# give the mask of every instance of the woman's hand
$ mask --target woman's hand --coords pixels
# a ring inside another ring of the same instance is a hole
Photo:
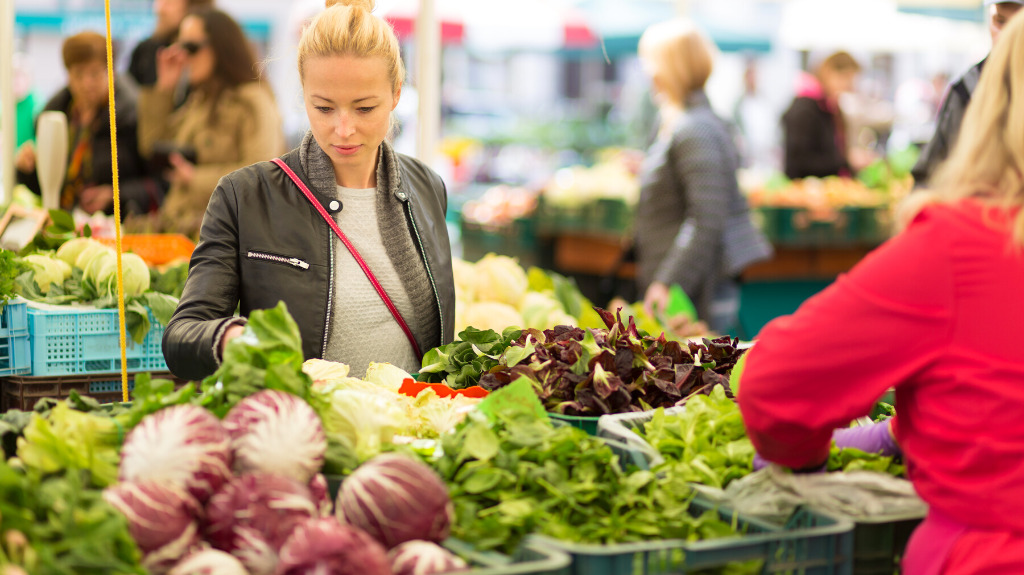
[[[222,337],[219,350],[221,359],[223,358],[227,344],[231,340],[242,335],[246,326],[239,324],[235,324],[226,329]]]
[[[187,61],[187,53],[180,47],[176,45],[172,45],[158,50],[156,62],[157,66],[157,80],[156,85],[158,89],[166,91],[171,91],[175,90],[182,77]]]
[[[31,141],[26,141],[18,150],[15,159],[15,165],[17,170],[23,173],[31,173],[35,171],[36,165],[36,156],[34,146]]]
[[[195,170],[195,165],[190,162],[177,152],[174,152],[169,155],[169,161],[172,167],[166,171],[164,175],[166,180],[174,184],[183,186],[187,186],[193,181]]]
[[[644,309],[650,316],[655,317],[659,314],[664,313],[667,307],[669,298],[669,289],[667,285],[661,282],[652,282],[646,291],[644,299]]]
[[[97,212],[103,212],[113,204],[113,186],[105,185],[88,187],[82,190],[79,200],[79,206],[86,212],[91,215]]]

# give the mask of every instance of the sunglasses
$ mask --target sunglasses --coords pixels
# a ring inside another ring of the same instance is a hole
[[[178,44],[188,55],[192,56],[196,54],[203,48],[207,45],[207,42],[202,42],[189,41],[185,42],[181,42]]]

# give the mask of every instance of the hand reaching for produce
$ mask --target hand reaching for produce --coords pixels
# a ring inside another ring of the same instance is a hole
[[[35,171],[36,159],[35,149],[32,141],[27,141],[18,148],[15,160],[15,165],[17,170],[24,173],[30,173]]]
[[[835,447],[841,449],[850,448],[855,449],[871,454],[877,454],[888,457],[902,456],[902,453],[891,430],[891,418],[871,424],[833,430],[832,440]],[[755,453],[752,467],[755,471],[766,467],[769,462],[762,458],[759,454]],[[825,466],[822,466],[821,471],[825,471]]]
[[[113,188],[109,185],[103,185],[89,187],[82,190],[79,202],[80,207],[86,212],[91,215],[97,212],[102,212],[112,205],[113,201]]]
[[[669,300],[669,287],[665,284],[661,282],[652,282],[647,289],[644,298],[644,308],[647,313],[653,317],[658,317],[666,311]]]
[[[891,430],[891,418],[871,424],[834,430],[832,438],[837,448],[853,448],[869,453],[876,453],[886,456],[900,456],[902,453]]]
[[[229,341],[243,334],[245,326],[241,324],[234,324],[226,329],[221,339],[219,353],[220,351],[220,357],[223,357],[227,345]]]

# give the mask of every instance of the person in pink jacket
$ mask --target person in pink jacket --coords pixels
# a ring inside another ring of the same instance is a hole
[[[762,459],[800,470],[816,470],[826,461],[834,429],[868,413],[876,400],[889,388],[895,388],[898,417],[893,423],[862,428],[852,445],[885,450],[899,444],[916,490],[931,509],[912,537],[902,563],[906,575],[1024,573],[1024,344],[1020,343],[1024,322],[1024,169],[1024,17],[1018,14],[1008,25],[983,72],[953,153],[932,181],[932,190],[911,196],[912,205],[904,205],[906,228],[791,316],[776,319],[764,328],[748,357],[738,398],[750,438]]]

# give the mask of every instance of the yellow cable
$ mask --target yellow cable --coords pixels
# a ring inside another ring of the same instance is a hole
[[[109,95],[108,99],[110,122],[111,150],[113,185],[113,198],[115,233],[116,268],[121,366],[122,398],[124,402],[129,402],[129,395],[127,377],[124,286],[123,281],[120,203],[119,198],[119,184],[117,142],[115,102],[115,75],[112,46],[110,4],[110,0],[105,0],[106,38],[106,49]]]

